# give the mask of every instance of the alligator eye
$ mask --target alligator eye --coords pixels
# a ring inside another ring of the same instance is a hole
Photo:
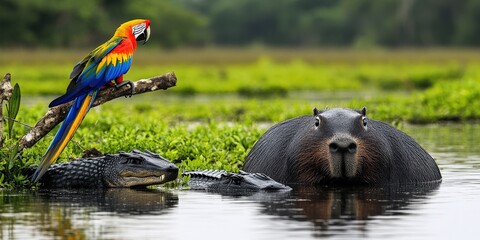
[[[243,182],[242,181],[243,178],[237,175],[230,175],[229,177],[228,175],[228,180],[226,181],[230,184],[235,185],[239,185]]]
[[[142,160],[135,158],[127,158],[124,163],[131,164],[133,164],[138,165],[136,164],[141,164]]]
[[[233,178],[233,183],[236,185],[240,185],[242,181],[240,180],[242,179],[236,178],[234,180]]]
[[[317,115],[315,118],[315,126],[318,127],[319,127],[320,123],[320,119]]]

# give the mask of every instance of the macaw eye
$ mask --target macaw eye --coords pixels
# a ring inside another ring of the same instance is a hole
[[[315,126],[318,127],[319,127],[320,123],[320,119],[317,115],[317,117],[315,117]]]

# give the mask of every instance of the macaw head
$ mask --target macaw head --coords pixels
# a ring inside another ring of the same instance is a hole
[[[115,36],[127,37],[131,38],[131,40],[135,39],[135,41],[143,41],[144,45],[148,40],[150,36],[150,20],[140,19],[136,19],[124,23],[119,27],[115,33]]]

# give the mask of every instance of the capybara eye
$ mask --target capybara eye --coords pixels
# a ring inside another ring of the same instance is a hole
[[[315,117],[315,126],[318,127],[319,127],[320,123],[320,118],[319,117]]]
[[[367,125],[367,121],[366,117],[362,117],[362,122],[364,127],[368,126]]]

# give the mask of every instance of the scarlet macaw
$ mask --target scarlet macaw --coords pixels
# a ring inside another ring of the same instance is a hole
[[[70,75],[71,81],[65,94],[52,101],[48,107],[53,107],[74,100],[68,114],[47,150],[33,176],[33,181],[36,182],[41,178],[51,164],[55,161],[71,139],[87,113],[95,99],[97,93],[99,89],[113,81],[119,86],[129,82],[123,82],[123,76],[129,69],[132,61],[133,53],[136,49],[137,45],[137,41],[142,41],[147,42],[150,35],[150,20],[136,19],[122,24],[116,31],[113,37],[109,40],[96,48],[82,60],[75,65]]]

